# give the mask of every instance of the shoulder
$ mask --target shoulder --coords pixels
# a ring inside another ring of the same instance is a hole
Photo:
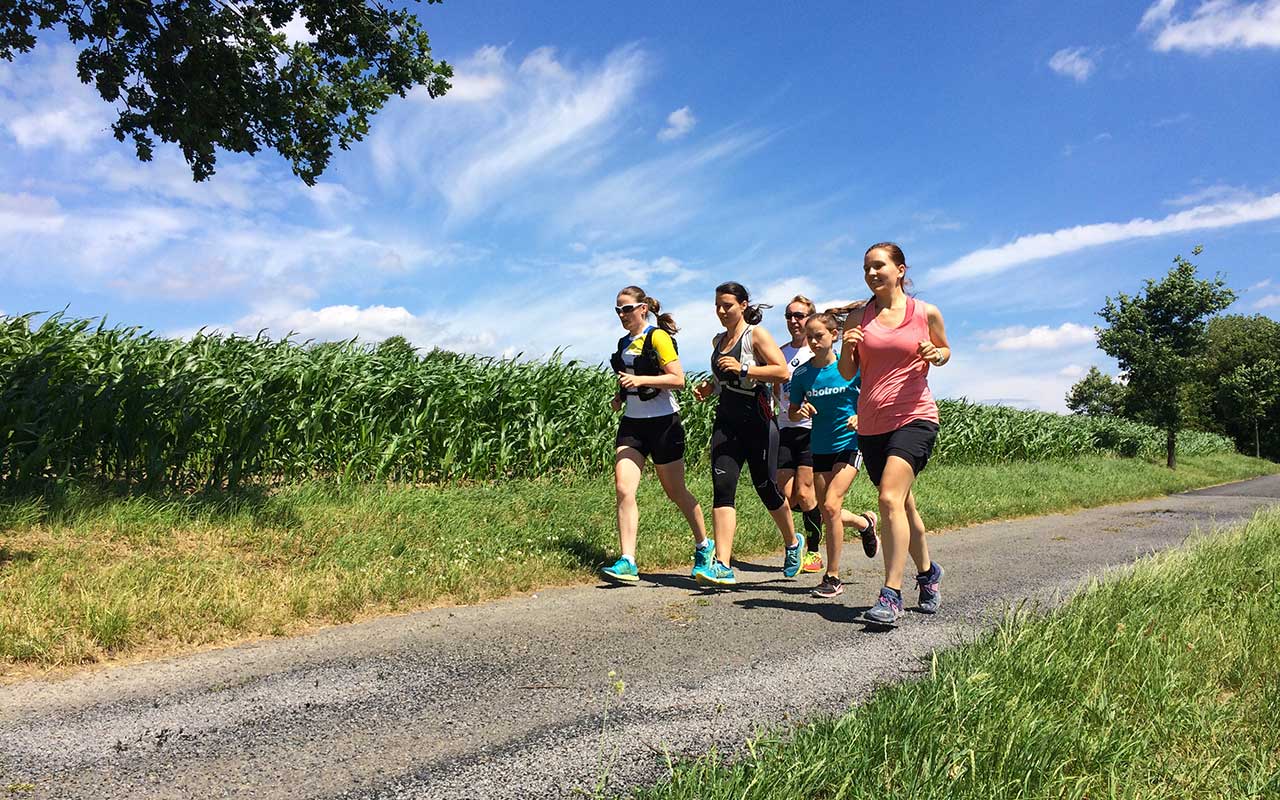
[[[924,301],[917,300],[916,303],[920,310],[930,322],[941,320],[941,313],[937,306]]]
[[[816,372],[815,368],[807,362],[798,366],[794,371],[792,377],[793,382],[809,380]]]
[[[760,344],[776,346],[776,342],[766,328],[755,326],[751,326],[748,330],[752,337],[753,344]]]
[[[672,345],[674,341],[673,337],[666,331],[660,328],[655,328],[652,332],[652,341],[655,347],[668,346]]]

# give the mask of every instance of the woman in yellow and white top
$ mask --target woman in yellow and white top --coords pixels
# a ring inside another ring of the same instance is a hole
[[[707,537],[701,507],[685,483],[685,434],[679,418],[679,405],[673,392],[685,386],[685,377],[673,336],[678,329],[671,315],[661,313],[659,302],[634,285],[620,290],[615,309],[626,334],[620,340],[610,363],[617,375],[619,389],[612,402],[614,410],[623,412],[615,443],[615,479],[618,531],[621,555],[613,565],[603,568],[601,573],[610,580],[626,583],[637,582],[636,546],[638,531],[638,509],[636,494],[646,458],[651,458],[665,492],[687,518],[695,541],[694,569],[711,562],[715,545]],[[655,315],[657,326],[648,325],[649,314]]]

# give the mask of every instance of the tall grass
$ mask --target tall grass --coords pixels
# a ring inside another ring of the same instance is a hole
[[[353,342],[317,344],[201,333],[186,341],[54,314],[35,325],[34,315],[0,318],[0,483],[18,487],[57,479],[89,477],[157,487],[233,487],[251,479],[282,482],[321,475],[347,480],[428,481],[538,476],[546,473],[607,470],[612,465],[615,418],[608,405],[615,385],[605,368],[554,357],[545,361],[490,358],[435,351],[419,355],[401,341],[370,348]],[[944,400],[937,458],[940,462],[977,463],[1064,458],[1097,453],[1140,455],[1159,452],[1163,439],[1157,430],[1122,420],[1081,418]],[[682,394],[683,415],[693,463],[703,460],[714,408]],[[1183,456],[1231,451],[1231,441],[1214,435],[1183,433],[1178,443]]]

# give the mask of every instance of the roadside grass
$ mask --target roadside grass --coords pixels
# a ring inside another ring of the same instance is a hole
[[[124,496],[99,488],[72,485],[38,497],[0,498],[0,669],[6,674],[147,654],[169,653],[261,635],[288,635],[312,626],[434,605],[473,603],[548,586],[593,581],[595,568],[616,556],[612,478],[555,476],[533,481],[420,486],[350,486],[310,483],[226,496],[204,495],[177,497]],[[926,520],[936,530],[992,519],[1098,505],[1245,478],[1279,470],[1278,465],[1237,455],[1185,457],[1176,473],[1142,460],[1094,457],[1064,462],[1014,463],[992,466],[935,465],[922,475],[916,496]],[[641,571],[679,567],[692,561],[688,528],[650,473],[641,485]],[[781,550],[781,539],[748,488],[744,490],[736,552],[744,557]],[[860,480],[847,504],[854,509],[873,507],[872,486]],[[689,481],[697,497],[710,497],[710,479],[699,470]]]
[[[633,795],[646,800],[797,798],[1058,798],[1218,798],[1236,800],[1280,797],[1280,553],[1280,511],[1271,510],[1232,533],[1195,540],[1191,548],[1159,554],[1123,574],[1095,584],[1049,616],[1015,609],[997,629],[971,644],[936,653],[926,664],[928,678],[881,688],[866,703],[842,716],[759,738],[728,763],[714,754],[676,767],[669,781]]]

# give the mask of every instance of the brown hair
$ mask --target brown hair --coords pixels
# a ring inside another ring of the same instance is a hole
[[[679,329],[670,313],[663,314],[658,300],[646,294],[644,290],[637,286],[631,285],[620,290],[618,294],[631,297],[637,301],[647,305],[650,313],[654,315],[660,328],[669,334],[675,335]]]
[[[866,300],[859,300],[842,306],[829,308],[820,314],[815,316],[826,318],[830,320],[828,327],[837,326],[843,326],[845,320],[851,313],[860,312],[872,301],[868,299]]]
[[[797,294],[787,304],[786,308],[793,304],[800,303],[807,307],[808,314],[813,315],[816,311],[816,307],[810,299],[803,295]]]
[[[773,307],[769,304],[749,304],[750,297],[745,287],[739,283],[730,281],[723,283],[716,287],[715,292],[717,297],[722,294],[729,294],[735,297],[738,301],[748,305],[743,314],[743,318],[749,325],[756,325],[760,323],[763,317],[763,310]]]
[[[870,246],[864,253],[864,257],[874,250],[881,249],[886,250],[890,256],[891,260],[894,264],[905,268],[907,266],[904,254],[900,246],[896,243],[886,241],[877,243]],[[905,271],[901,280],[901,287],[904,293],[908,292],[911,287],[911,280],[906,276]]]

